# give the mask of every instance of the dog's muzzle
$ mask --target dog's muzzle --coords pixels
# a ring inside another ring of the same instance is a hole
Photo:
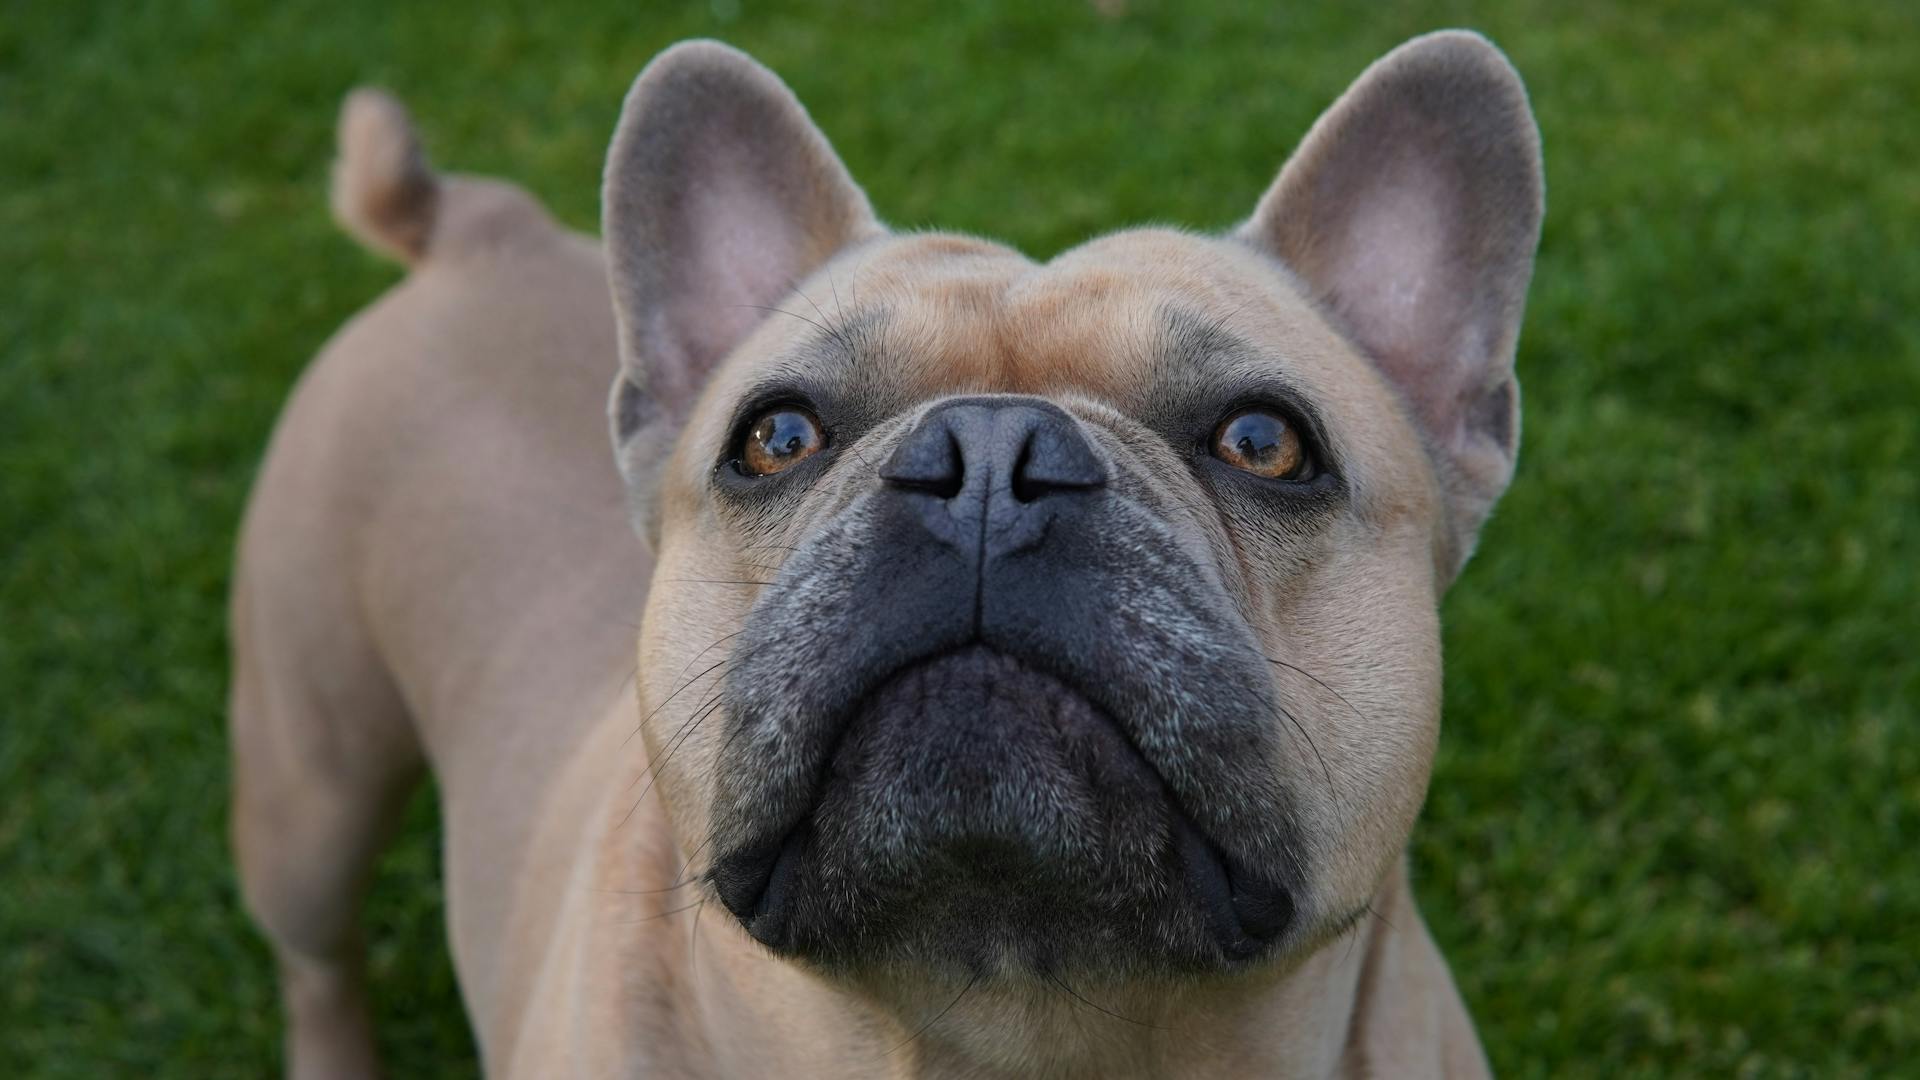
[[[1041,398],[954,398],[927,411],[879,469],[874,488],[840,519],[801,546],[754,608],[729,677],[730,748],[718,765],[710,880],[724,904],[765,945],[826,964],[909,960],[980,972],[996,965],[1212,968],[1257,956],[1289,928],[1298,867],[1290,862],[1284,797],[1268,768],[1273,730],[1259,651],[1207,575],[1179,555],[1163,519],[1118,491],[1116,470],[1075,417]]]

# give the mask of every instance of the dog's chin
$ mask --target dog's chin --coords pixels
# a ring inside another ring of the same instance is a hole
[[[722,901],[757,940],[783,954],[830,968],[914,967],[980,976],[995,971],[1149,973],[1216,970],[1242,965],[1268,951],[1292,923],[1293,903],[1287,887],[1245,872],[1202,833],[1120,727],[1073,686],[1003,655],[977,645],[899,670],[845,718],[830,768],[813,804],[798,822],[761,823],[764,840],[718,856],[709,877]]]

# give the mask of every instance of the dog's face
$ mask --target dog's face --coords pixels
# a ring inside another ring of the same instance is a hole
[[[607,233],[626,362],[612,404],[617,450],[658,563],[640,643],[641,729],[678,841],[731,914],[772,950],[839,973],[953,979],[1064,972],[1155,978],[1283,962],[1351,924],[1401,851],[1423,796],[1439,720],[1438,600],[1511,472],[1518,420],[1511,356],[1541,211],[1537,137],[1512,69],[1480,39],[1452,33],[1412,42],[1375,66],[1321,122],[1244,227],[1226,238],[1144,229],[1095,240],[1044,264],[971,237],[888,233],[783,85],[745,57],[713,44],[679,46],[635,83],[608,166]]]

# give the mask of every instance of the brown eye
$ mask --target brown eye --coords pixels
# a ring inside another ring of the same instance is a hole
[[[1312,478],[1312,465],[1297,431],[1285,417],[1265,408],[1248,408],[1230,415],[1216,428],[1210,449],[1213,455],[1228,464],[1263,477],[1299,481]]]
[[[781,472],[819,451],[824,446],[824,434],[816,417],[804,409],[792,406],[784,406],[769,410],[756,419],[749,429],[739,453],[740,469],[750,475],[761,476]]]

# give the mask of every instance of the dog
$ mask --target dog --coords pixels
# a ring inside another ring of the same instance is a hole
[[[348,230],[411,266],[406,279],[342,329],[303,376],[274,433],[242,526],[232,603],[233,837],[246,905],[274,949],[294,1077],[376,1072],[356,908],[396,810],[428,765],[441,797],[449,933],[460,987],[487,1072],[507,1076],[1484,1076],[1489,1069],[1466,1010],[1411,897],[1404,849],[1426,792],[1441,714],[1440,602],[1513,472],[1519,431],[1514,355],[1544,205],[1539,136],[1518,74],[1483,37],[1453,30],[1417,38],[1379,60],[1319,119],[1242,225],[1220,236],[1149,227],[1102,236],[1044,263],[970,235],[890,231],[785,84],[746,55],[712,41],[677,44],[646,66],[626,99],[605,167],[602,242],[569,234],[515,186],[435,172],[397,101],[357,91],[344,106],[332,197]]]

